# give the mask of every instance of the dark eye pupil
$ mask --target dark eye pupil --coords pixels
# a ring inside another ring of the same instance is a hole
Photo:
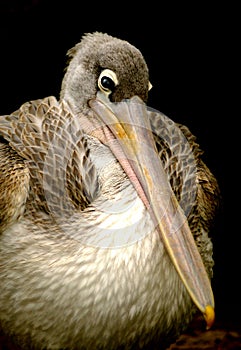
[[[115,86],[114,81],[110,78],[105,76],[101,78],[101,83],[103,88],[108,90],[113,91]]]

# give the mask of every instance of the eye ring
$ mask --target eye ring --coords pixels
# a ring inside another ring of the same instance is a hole
[[[99,89],[103,92],[108,96],[114,89],[118,84],[118,80],[116,75],[115,72],[109,69],[104,69],[100,74],[98,80],[98,85]]]

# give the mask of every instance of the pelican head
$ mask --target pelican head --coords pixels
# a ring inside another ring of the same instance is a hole
[[[150,88],[148,68],[143,56],[139,50],[126,41],[99,32],[85,35],[80,42],[68,51],[69,61],[65,75],[63,79],[60,98],[69,102],[74,113],[84,112],[88,107],[88,101],[96,96],[99,91],[99,97],[107,98],[112,102],[119,102],[124,99],[128,99],[135,95],[140,97],[146,103],[148,96],[148,91]]]

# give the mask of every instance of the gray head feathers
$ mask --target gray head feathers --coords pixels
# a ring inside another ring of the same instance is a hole
[[[125,98],[129,98],[135,95],[139,96],[142,100],[146,102],[148,94],[149,82],[149,77],[147,65],[140,51],[125,40],[118,39],[106,34],[95,32],[97,33],[83,35],[82,41],[68,51],[69,63],[62,84],[60,98],[67,100],[75,113],[83,112],[87,106],[88,100],[94,97],[98,91],[98,78],[101,72],[105,69],[113,71],[117,77],[118,83],[115,87],[114,91],[111,93],[110,100],[114,102],[118,102]]]

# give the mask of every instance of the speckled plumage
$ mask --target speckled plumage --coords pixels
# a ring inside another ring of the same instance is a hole
[[[137,95],[146,103],[148,91],[148,69],[140,52],[128,43],[101,33],[87,34],[69,53],[71,59],[64,78],[59,101],[54,97],[25,103],[20,109],[9,116],[2,116],[0,120],[0,175],[0,279],[1,283],[0,304],[0,327],[25,349],[137,349],[148,348],[165,349],[185,328],[192,318],[196,308],[179,277],[153,225],[151,217],[119,163],[99,134],[95,114],[88,104],[89,99],[95,98],[98,89],[97,80],[102,68],[116,71],[119,83],[110,97],[114,103]],[[175,125],[183,134],[195,160],[195,173],[190,177],[192,163],[186,158],[180,164],[177,154],[188,154],[171,133],[174,123],[158,111],[148,111],[158,153],[175,194],[188,216],[189,224],[208,273],[211,279],[213,263],[211,239],[207,236],[218,204],[219,192],[216,180],[201,159],[202,152],[195,138],[185,126]],[[189,184],[185,185],[186,178],[194,182],[196,187],[194,203],[189,190]]]

